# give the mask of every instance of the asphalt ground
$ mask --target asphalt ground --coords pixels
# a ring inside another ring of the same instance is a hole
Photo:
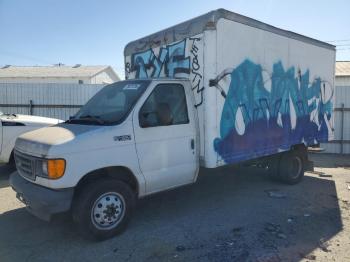
[[[312,154],[311,158],[315,163],[317,173],[307,173],[299,185],[289,186],[270,181],[261,169],[232,166],[212,170],[202,169],[196,184],[157,194],[140,200],[130,224],[123,234],[102,242],[94,242],[86,240],[79,236],[75,227],[68,215],[58,216],[50,223],[42,221],[29,214],[21,203],[15,198],[15,194],[8,184],[8,177],[12,170],[5,166],[0,166],[0,261],[228,261],[256,261],[263,262],[286,261],[350,261],[350,156],[343,156],[320,154]]]

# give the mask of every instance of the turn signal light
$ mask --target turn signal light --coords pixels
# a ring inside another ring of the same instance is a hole
[[[47,165],[48,177],[51,179],[57,179],[61,178],[64,174],[66,165],[66,163],[64,159],[50,159],[49,161],[48,159]]]

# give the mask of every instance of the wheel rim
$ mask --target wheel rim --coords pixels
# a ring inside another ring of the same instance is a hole
[[[125,202],[123,197],[119,193],[113,192],[109,192],[102,195],[95,201],[91,211],[91,218],[93,225],[97,228],[101,230],[109,230],[115,228],[120,222],[123,218],[125,214]]]
[[[294,179],[298,178],[302,170],[302,161],[300,157],[299,157],[296,156],[291,159],[289,167],[289,174],[292,179]]]

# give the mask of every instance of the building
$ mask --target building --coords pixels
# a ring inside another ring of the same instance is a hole
[[[337,62],[336,63],[336,71],[335,86],[345,86],[350,88],[350,61],[339,61]]]
[[[324,148],[326,153],[335,153],[350,154],[350,61],[337,61],[336,64],[335,82],[334,95],[334,124],[335,136],[334,140],[329,143],[322,144],[321,147]]]
[[[59,64],[54,66],[14,66],[8,65],[0,68],[0,83],[49,83],[80,84],[108,84],[121,80],[111,66],[85,66],[78,64],[74,66],[67,66]]]

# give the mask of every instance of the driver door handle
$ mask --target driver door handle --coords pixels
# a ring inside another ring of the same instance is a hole
[[[195,140],[192,138],[190,141],[191,149],[194,150],[195,148]]]

